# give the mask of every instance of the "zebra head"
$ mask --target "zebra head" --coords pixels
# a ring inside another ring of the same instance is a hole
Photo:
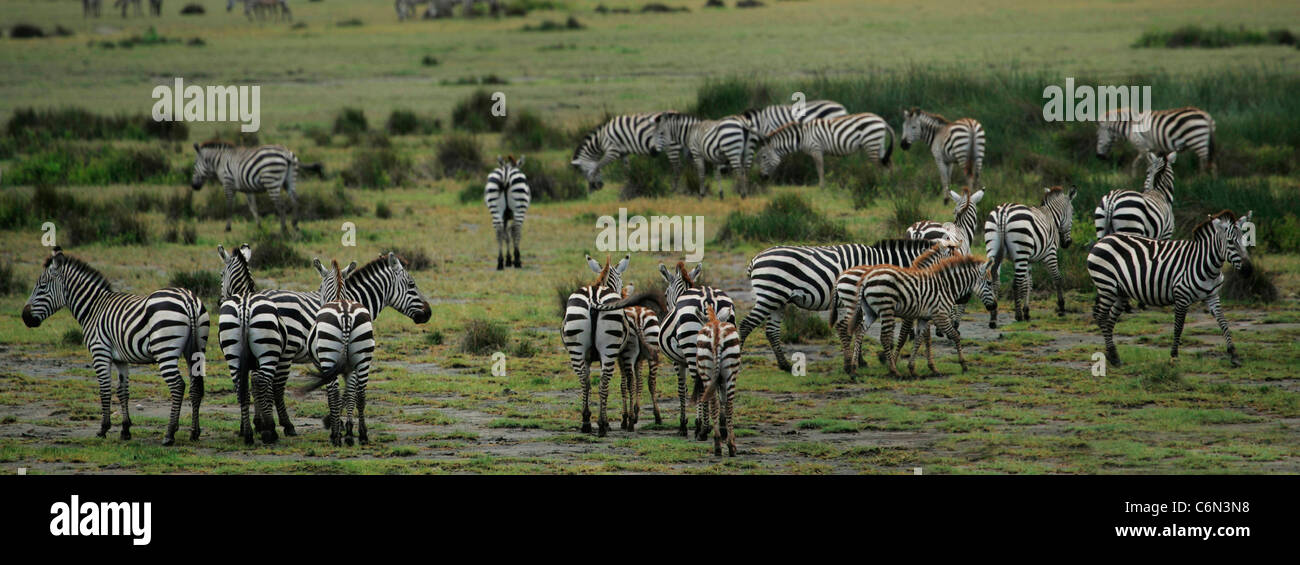
[[[1072,242],[1072,229],[1074,212],[1072,200],[1077,196],[1077,186],[1072,186],[1067,192],[1059,186],[1048,188],[1044,187],[1043,207],[1047,209],[1055,222],[1058,232],[1059,243],[1062,248],[1069,248]]]
[[[609,264],[610,258],[608,257],[604,266],[589,255],[586,255],[586,260],[591,270],[599,275],[597,282],[593,285],[619,293],[622,285],[621,277],[628,267],[630,260],[630,254],[628,254],[618,263],[611,268]]]
[[[1243,237],[1244,226],[1248,223],[1253,215],[1253,210],[1238,219],[1231,211],[1224,211],[1212,216],[1209,221],[1213,226],[1214,238],[1214,244],[1219,257],[1226,255],[1227,259],[1241,275],[1248,276],[1252,273],[1253,267]]]
[[[313,258],[313,264],[321,278],[319,290],[322,302],[331,302],[344,299],[351,299],[356,298],[346,289],[348,280],[357,267],[357,263],[353,261],[346,268],[340,269],[336,260],[332,260],[332,268],[326,268],[318,258]]]
[[[983,304],[988,312],[996,312],[998,308],[997,295],[994,285],[994,260],[990,258],[984,261],[979,268],[979,272],[971,292],[980,296]]]
[[[663,263],[659,265],[660,272],[667,284],[665,291],[667,302],[670,307],[676,303],[677,299],[689,289],[695,287],[702,271],[702,264],[697,264],[688,274],[684,262],[679,261],[671,272]]]
[[[1096,153],[1096,158],[1103,161],[1107,160],[1107,155],[1112,144],[1118,139],[1124,136],[1124,133],[1120,131],[1120,124],[1125,122],[1120,122],[1117,115],[1108,115],[1108,119],[1105,119],[1098,122],[1098,127]]]
[[[196,152],[196,161],[191,183],[191,187],[195,190],[200,190],[207,180],[216,178],[218,156],[223,150],[232,147],[228,144],[219,142],[207,142],[201,145],[197,143],[193,145]]]
[[[803,127],[798,122],[792,122],[782,126],[767,136],[757,153],[760,174],[765,177],[770,177],[780,164],[783,155],[792,152],[798,148],[802,140]]]
[[[589,191],[598,190],[603,187],[603,179],[598,166],[604,152],[599,148],[598,129],[586,135],[575,150],[570,165],[582,173],[588,184]]]
[[[30,328],[36,328],[47,318],[62,308],[67,304],[65,289],[65,266],[70,260],[62,254],[61,248],[56,246],[53,250],[51,255],[44,263],[42,272],[31,294],[22,311],[22,318],[25,325]]]
[[[412,276],[405,268],[405,260],[391,251],[369,262],[347,281],[349,295],[367,295],[366,299],[356,298],[369,306],[367,299],[376,305],[371,310],[375,316],[386,306],[398,310],[418,324],[426,323],[431,317],[431,307],[424,298]]]
[[[253,279],[248,263],[251,258],[251,247],[245,243],[233,253],[228,252],[219,244],[217,251],[223,262],[223,268],[221,276],[221,300],[223,301],[236,294],[254,291]]]
[[[918,106],[903,110],[904,120],[902,138],[900,142],[900,147],[904,150],[908,150],[912,144],[922,139],[922,112]]]

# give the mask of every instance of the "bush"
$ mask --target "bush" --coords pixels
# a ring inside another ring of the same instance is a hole
[[[749,108],[766,106],[774,103],[777,99],[770,85],[748,79],[737,78],[719,80],[709,79],[697,92],[697,100],[691,113],[709,119],[715,119],[739,113]]]
[[[66,346],[80,346],[84,345],[84,335],[83,330],[79,327],[78,327],[67,330],[61,337],[61,343]]]
[[[397,152],[390,148],[375,148],[356,151],[348,168],[341,172],[341,176],[344,186],[353,187],[382,189],[405,184],[411,177],[411,165],[409,159],[399,156]]]
[[[345,107],[339,112],[334,121],[332,133],[353,136],[358,136],[368,130],[368,123],[363,110],[354,108],[349,108]]]
[[[388,219],[392,217],[392,211],[386,202],[381,201],[376,204],[375,211],[375,216],[380,219]]]
[[[508,119],[502,134],[502,144],[506,147],[516,151],[535,151],[548,147],[564,147],[568,145],[566,135],[562,132],[546,125],[540,117],[530,110],[525,109],[515,113],[512,119]]]
[[[448,177],[456,177],[464,175],[475,175],[483,173],[485,166],[479,143],[472,135],[457,133],[452,133],[444,136],[438,147],[436,158],[438,169],[441,175]]]
[[[577,171],[570,167],[562,166],[557,169],[551,168],[543,159],[527,159],[521,169],[527,178],[533,202],[545,202],[564,201],[585,198],[587,194],[587,186],[585,181]],[[481,200],[483,187],[478,185],[477,199]]]
[[[180,12],[181,15],[201,15],[205,14],[205,9],[203,5],[195,3],[191,3],[185,5]]]
[[[440,64],[439,60],[437,58],[430,55],[425,55],[421,60],[421,64],[424,66],[436,66]]]
[[[336,23],[336,27],[359,27],[363,25],[363,21],[358,18],[352,18],[343,20]]]
[[[218,272],[203,270],[177,272],[173,274],[168,283],[168,287],[182,288],[190,290],[204,300],[215,300],[220,298],[221,284],[221,276]]]
[[[11,137],[29,142],[43,143],[52,140],[78,139],[82,140],[119,139],[146,140],[150,139],[181,140],[188,138],[188,126],[183,122],[155,122],[151,116],[142,114],[130,115],[102,116],[77,107],[38,110],[29,107],[16,109],[6,125],[5,131]]]
[[[45,37],[45,34],[41,28],[30,24],[20,23],[12,26],[10,33],[10,38],[16,39],[39,38]]]
[[[503,323],[480,319],[475,319],[467,322],[464,328],[464,332],[460,344],[460,352],[479,355],[504,350],[508,342],[509,330]]]
[[[1264,268],[1258,258],[1253,257],[1251,275],[1243,275],[1236,269],[1230,268],[1225,270],[1223,284],[1221,288],[1221,297],[1227,300],[1258,303],[1271,303],[1277,301],[1279,297],[1279,292],[1275,284],[1276,274]]]
[[[760,1],[756,0],[740,0],[736,2],[736,8],[750,8],[763,7],[764,3]]]
[[[315,191],[309,192],[299,192],[298,197],[300,219],[305,220],[324,220],[359,214],[361,208],[352,201],[350,193],[340,186],[336,186],[329,192],[323,194]],[[266,205],[271,207],[263,207],[262,202],[259,198],[259,210],[275,210],[269,203],[268,197]]]
[[[296,250],[285,238],[280,236],[278,232],[266,231],[260,231],[255,238],[251,245],[256,251],[250,259],[249,264],[253,269],[294,269],[311,267],[310,261]]]
[[[23,292],[24,288],[23,282],[17,279],[16,273],[14,269],[12,261],[5,259],[0,265],[0,296],[6,296]]]
[[[435,119],[418,116],[414,111],[397,109],[391,112],[385,126],[385,131],[392,135],[431,134],[441,128]]]
[[[531,25],[525,25],[521,30],[527,32],[546,32],[555,31],[578,30],[587,28],[573,16],[569,16],[564,23],[559,23],[548,19],[535,26]]]
[[[829,339],[832,335],[832,330],[828,323],[816,312],[802,309],[792,305],[787,305],[784,311],[782,321],[782,341],[786,343],[811,343],[815,341],[823,341]]]
[[[453,109],[452,116],[452,127],[473,132],[500,132],[505,128],[508,121],[505,116],[495,116],[492,112],[493,107],[496,103],[492,98],[492,94],[483,89],[478,89],[467,98],[457,103]]]
[[[636,158],[629,160],[629,166],[624,169],[624,182],[620,190],[620,199],[624,200],[641,197],[656,198],[668,195],[670,184],[664,169],[656,160]]]
[[[44,186],[61,185],[91,185],[144,183],[157,184],[180,184],[184,182],[183,173],[172,169],[167,155],[159,148],[133,148],[123,149],[106,145],[95,147],[67,144],[59,144],[53,148],[33,154],[15,164],[6,177],[11,184]]]
[[[1189,47],[1204,48],[1222,48],[1243,45],[1296,45],[1296,37],[1288,29],[1274,29],[1266,33],[1247,29],[1243,27],[1233,30],[1218,26],[1206,29],[1196,25],[1188,25],[1169,31],[1147,31],[1131,46],[1135,48],[1154,47],[1181,48]]]
[[[797,194],[783,194],[772,199],[758,215],[751,215],[736,210],[728,215],[716,238],[717,243],[737,243],[742,241],[761,242],[779,242],[784,244],[841,242],[849,239],[847,229],[840,223],[829,220],[821,213],[814,210],[809,203]]]
[[[435,266],[432,260],[422,248],[404,248],[394,247],[390,250],[395,253],[405,261],[404,265],[407,270],[414,271],[423,271]]]
[[[331,145],[332,141],[332,135],[330,132],[319,126],[310,126],[304,130],[304,135],[313,141],[318,147],[327,147]]]
[[[558,314],[563,316],[566,310],[568,298],[572,294],[576,292],[583,287],[591,284],[594,277],[594,273],[592,277],[581,277],[577,276],[559,281],[553,287],[556,294],[558,306]]]
[[[917,221],[927,220],[926,214],[922,208],[922,195],[919,190],[903,189],[892,198],[890,204],[890,214],[886,219],[886,232],[893,234],[903,234],[907,228]]]
[[[169,243],[181,243],[185,245],[193,245],[197,243],[197,232],[196,227],[192,224],[188,224],[183,227],[173,222],[168,228],[164,235],[164,240]]]

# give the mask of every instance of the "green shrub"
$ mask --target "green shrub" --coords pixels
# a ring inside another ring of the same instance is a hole
[[[824,214],[813,209],[809,203],[797,194],[783,194],[772,199],[758,215],[751,215],[736,210],[728,215],[716,238],[717,243],[737,243],[741,241],[795,243],[817,243],[840,242],[850,239],[847,230],[841,223],[826,219]]]
[[[440,127],[436,119],[419,116],[414,111],[398,109],[391,112],[385,124],[385,131],[393,135],[409,135],[418,134],[427,135],[436,132]]]
[[[5,259],[0,264],[0,296],[6,296],[23,292],[24,288],[24,283],[18,279],[11,260]]]
[[[334,121],[332,133],[353,136],[357,136],[368,130],[368,123],[363,110],[355,108],[349,108],[345,107],[337,115]]]
[[[509,330],[507,326],[501,322],[481,319],[468,320],[465,326],[460,344],[460,352],[479,355],[504,350],[508,342]]]
[[[539,32],[560,31],[579,30],[587,28],[573,16],[569,16],[564,22],[560,23],[548,19],[535,26],[533,25],[525,25],[521,30],[527,32]]]
[[[299,211],[300,218],[304,221],[333,219],[359,213],[362,209],[353,202],[350,193],[337,184],[334,188],[317,191],[300,191],[298,195]],[[259,198],[259,210],[275,210],[269,203],[269,197],[266,205],[271,207],[264,207]]]
[[[376,204],[375,211],[375,216],[380,219],[388,219],[392,217],[392,211],[386,202],[381,201]]]
[[[41,186],[75,185],[134,184],[181,184],[185,182],[184,172],[173,169],[166,154],[160,148],[118,148],[111,146],[94,147],[72,144],[59,144],[47,150],[32,154],[16,163],[6,175],[6,180],[13,184]]]
[[[435,266],[432,260],[422,248],[404,248],[394,247],[390,250],[395,253],[404,261],[405,268],[410,271],[423,271]]]
[[[547,126],[539,116],[530,110],[524,109],[517,112],[508,120],[502,133],[502,144],[506,147],[516,151],[535,151],[548,147],[564,147],[568,145],[565,134],[558,130]]]
[[[168,287],[182,288],[190,290],[204,300],[215,300],[220,297],[221,285],[221,275],[215,271],[197,270],[173,273],[168,283]]]
[[[249,262],[250,267],[257,270],[270,269],[296,269],[310,267],[311,263],[305,256],[298,252],[286,238],[280,236],[278,231],[267,231],[263,230],[258,233],[251,245],[256,250]]]
[[[629,165],[623,169],[623,183],[620,189],[620,199],[624,200],[643,197],[656,198],[667,196],[670,189],[670,182],[668,170],[655,160],[643,158],[634,158],[629,160]]]
[[[49,140],[103,140],[112,139],[145,140],[149,139],[182,140],[188,138],[188,126],[183,122],[156,122],[146,114],[106,116],[95,114],[82,108],[72,107],[39,110],[28,107],[16,109],[4,128],[8,136],[30,141]]]
[[[1187,25],[1171,31],[1147,31],[1131,46],[1135,48],[1154,47],[1181,48],[1189,47],[1204,48],[1222,48],[1243,45],[1296,45],[1296,36],[1286,29],[1274,29],[1266,33],[1254,30],[1248,30],[1244,26],[1234,30],[1219,26],[1212,28],[1205,28],[1195,25]]]
[[[828,323],[816,312],[802,309],[788,304],[784,311],[782,321],[782,341],[786,343],[799,344],[812,343],[816,341],[824,341],[830,338],[833,332]]]
[[[438,147],[436,158],[440,174],[446,177],[453,177],[484,174],[485,164],[478,141],[471,135],[459,133],[451,133],[444,136]]]
[[[84,345],[84,335],[83,331],[79,326],[65,331],[61,338],[61,343],[66,346],[80,346]]]
[[[484,185],[476,183],[471,183],[464,186],[458,194],[458,199],[461,204],[480,203],[484,202],[484,197],[485,189]]]
[[[483,132],[500,132],[505,128],[508,121],[505,116],[494,116],[492,110],[496,103],[492,98],[492,94],[482,88],[472,93],[469,97],[458,102],[453,108],[451,124],[454,128],[476,133]]]
[[[724,79],[709,79],[697,92],[697,99],[691,113],[711,120],[739,113],[749,108],[763,107],[780,101],[773,93],[773,88],[766,83],[745,78],[728,78]]]
[[[927,218],[922,206],[923,197],[919,190],[901,189],[890,201],[890,213],[886,219],[886,232],[894,234],[902,234],[909,226],[918,221],[926,220]]]
[[[1252,259],[1252,268],[1249,275],[1244,275],[1235,268],[1227,268],[1224,273],[1224,281],[1220,290],[1222,298],[1226,300],[1257,303],[1271,303],[1277,301],[1279,297],[1279,292],[1275,283],[1276,273],[1268,270],[1262,265],[1259,256]]]
[[[197,243],[197,228],[192,224],[187,224],[183,226],[176,223],[171,223],[164,235],[164,241],[171,243],[181,243],[187,245],[193,245]]]
[[[344,186],[352,187],[382,189],[403,185],[411,179],[411,164],[408,158],[400,156],[392,147],[363,149],[356,151],[348,168],[341,172],[341,176]]]

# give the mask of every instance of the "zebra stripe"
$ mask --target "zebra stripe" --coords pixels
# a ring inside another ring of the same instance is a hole
[[[860,354],[862,337],[877,318],[881,320],[881,345],[889,364],[889,375],[897,378],[897,359],[915,320],[917,337],[908,366],[910,375],[915,377],[915,362],[919,346],[924,338],[928,365],[932,375],[939,375],[933,361],[928,323],[932,320],[939,331],[954,342],[963,374],[968,368],[962,352],[960,337],[949,316],[957,302],[977,293],[986,295],[994,262],[974,255],[955,255],[924,269],[883,266],[873,270],[863,278],[858,289],[858,302],[850,326],[859,328],[855,335],[853,349],[845,362],[855,362]],[[903,320],[897,349],[893,346],[895,317]]]
[[[282,225],[282,232],[287,232],[284,207],[281,198],[281,190],[286,191],[293,209],[293,228],[298,229],[298,206],[295,188],[295,179],[297,171],[301,166],[296,156],[284,146],[266,145],[254,148],[236,147],[224,142],[209,142],[202,144],[193,144],[197,155],[191,185],[194,190],[200,190],[209,179],[219,180],[225,193],[227,204],[227,218],[226,231],[230,231],[236,192],[244,193],[247,198],[249,210],[260,228],[260,217],[256,208],[255,193],[266,192],[274,204]],[[310,167],[319,171],[319,164]]]
[[[785,125],[793,122],[804,123],[815,120],[827,119],[845,116],[848,112],[842,104],[827,100],[817,100],[804,103],[802,114],[796,115],[796,107],[792,105],[772,105],[762,108],[753,108],[743,111],[739,116],[752,124],[762,136],[766,137]]]
[[[579,378],[583,405],[581,431],[590,434],[590,363],[597,360],[600,364],[598,436],[605,437],[609,428],[606,412],[609,383],[613,376],[616,364],[627,337],[627,330],[622,312],[598,311],[597,305],[618,301],[622,275],[628,265],[631,255],[626,255],[618,264],[611,267],[608,257],[603,267],[588,255],[587,264],[599,276],[593,284],[580,288],[568,297],[562,324],[562,339],[570,358],[571,366]]]
[[[521,169],[525,160],[523,156],[516,162],[513,156],[507,156],[506,160],[498,157],[499,166],[488,175],[484,193],[484,200],[492,219],[492,224],[497,236],[498,250],[497,271],[509,266],[521,267],[519,244],[522,232],[522,228],[531,199],[531,195],[526,176]],[[514,252],[513,265],[508,254],[508,245],[513,241]]]
[[[969,187],[965,187],[961,195],[950,190],[949,194],[954,204],[954,221],[941,223],[925,220],[915,223],[905,231],[905,237],[912,239],[934,240],[941,239],[953,239],[961,243],[961,253],[969,254],[978,220],[977,205],[982,199],[984,195],[984,190],[978,190],[972,195],[969,191]]]
[[[1111,146],[1117,140],[1126,139],[1139,151],[1131,166],[1134,170],[1144,153],[1166,154],[1187,149],[1193,150],[1198,158],[1199,168],[1203,173],[1208,167],[1213,173],[1217,168],[1214,162],[1214,136],[1216,125],[1209,112],[1191,106],[1176,109],[1152,111],[1136,123],[1141,127],[1134,127],[1130,108],[1122,108],[1109,111],[1098,124],[1097,158],[1105,160]]]
[[[981,124],[973,118],[961,118],[951,122],[942,116],[913,107],[904,111],[903,138],[899,145],[906,151],[912,143],[922,142],[930,146],[933,155],[940,174],[945,204],[948,200],[952,164],[959,164],[966,173],[966,186],[979,187],[983,160],[985,153],[985,133]]]
[[[1067,192],[1059,187],[1044,188],[1043,204],[1037,207],[1008,203],[1000,205],[991,211],[985,223],[985,240],[986,250],[993,262],[995,293],[1002,260],[1007,259],[1013,261],[1015,272],[1013,291],[1016,321],[1028,321],[1031,283],[1030,266],[1036,262],[1044,262],[1057,287],[1057,315],[1064,315],[1063,280],[1058,263],[1058,248],[1068,248],[1072,242],[1073,210],[1072,200],[1077,196],[1077,188],[1073,187]],[[996,328],[997,308],[990,311],[989,328]]]
[[[221,300],[219,310],[219,342],[228,366],[240,406],[240,435],[246,445],[253,444],[253,429],[249,422],[250,392],[250,371],[253,375],[252,381],[266,388],[273,380],[285,339],[284,333],[275,304],[264,295],[256,294],[248,261],[251,257],[251,248],[246,243],[233,253],[227,253],[223,246],[217,246],[218,254],[223,262]],[[257,417],[258,429],[265,434],[264,422],[270,417],[270,392],[259,391],[259,406],[267,409]]]
[[[1177,153],[1169,153],[1166,157],[1148,154],[1150,160],[1147,178],[1142,192],[1127,190],[1114,190],[1103,196],[1093,214],[1097,240],[1111,233],[1130,233],[1156,239],[1167,240],[1172,238],[1174,227],[1173,204],[1173,165]]]
[[[655,117],[654,122],[655,126],[654,143],[659,150],[665,152],[670,162],[673,174],[672,187],[672,193],[678,193],[682,171],[682,158],[687,150],[686,146],[690,129],[701,121],[698,117],[672,112],[664,112]]]
[[[635,426],[639,421],[642,375],[645,374],[656,424],[662,424],[662,419],[657,401],[657,374],[660,361],[658,345],[661,333],[659,319],[656,313],[649,308],[640,306],[630,306],[623,309],[623,313],[627,335],[619,355],[619,361],[624,408],[623,429],[635,432]],[[623,289],[622,298],[626,298],[634,292],[631,284]],[[646,366],[646,373],[642,373],[640,365],[643,360]]]
[[[586,135],[575,150],[570,165],[578,169],[584,176],[588,182],[589,191],[601,189],[604,185],[600,170],[607,164],[618,159],[623,159],[626,165],[628,155],[634,154],[656,155],[659,150],[656,141],[656,128],[655,121],[660,113],[646,113],[616,116]]]
[[[819,187],[824,187],[824,155],[848,155],[865,149],[871,159],[876,160],[885,168],[889,168],[894,139],[894,131],[882,117],[871,113],[862,113],[827,119],[821,119],[787,124],[767,135],[765,144],[758,152],[760,171],[764,176],[771,176],[786,155],[799,151],[809,154],[816,164],[819,178]]]
[[[707,317],[697,336],[696,361],[697,378],[704,388],[698,403],[697,421],[706,421],[706,431],[712,429],[715,456],[721,456],[722,438],[726,438],[729,456],[736,455],[734,404],[737,381],[741,367],[741,346],[738,331],[734,324],[721,320],[712,305],[707,306]]]
[[[232,11],[235,4],[241,2],[245,4],[244,13],[251,21],[255,15],[257,19],[265,19],[268,14],[274,15],[277,21],[283,17],[292,22],[292,14],[289,8],[286,0],[228,0],[227,11]]]
[[[353,445],[353,410],[357,413],[357,439],[362,446],[368,444],[368,431],[365,418],[365,398],[369,372],[375,347],[371,313],[361,303],[351,299],[345,292],[346,282],[356,264],[352,263],[347,271],[341,271],[335,259],[330,270],[326,270],[317,262],[318,271],[322,278],[320,295],[329,298],[318,311],[308,338],[308,348],[313,362],[320,372],[315,383],[308,388],[326,387],[330,414],[327,421],[333,446]],[[338,385],[338,378],[344,378],[346,389],[340,404]],[[346,432],[341,431],[342,413],[346,409]]]
[[[102,274],[79,259],[63,254],[59,247],[54,247],[22,312],[22,318],[26,327],[33,328],[66,306],[81,326],[98,382],[102,417],[98,437],[104,437],[111,426],[111,370],[116,369],[119,378],[118,395],[122,417],[121,439],[130,439],[129,365],[157,363],[163,380],[170,392],[171,412],[162,445],[173,445],[185,389],[179,363],[183,357],[190,374],[192,418],[191,441],[200,436],[199,411],[204,392],[203,354],[209,333],[209,316],[201,301],[192,291],[179,288],[167,288],[144,295],[115,292]]]
[[[743,199],[748,195],[746,188],[751,157],[759,145],[760,135],[747,121],[734,115],[720,120],[699,121],[690,127],[687,133],[686,146],[695,165],[700,183],[700,196],[701,200],[709,191],[705,174],[705,164],[709,163],[714,165],[715,179],[719,185],[719,198],[722,199],[721,174],[724,168],[729,169],[736,175],[737,191]]]
[[[781,370],[789,371],[791,366],[783,351],[780,338],[783,310],[788,303],[800,308],[817,311],[831,310],[832,326],[838,319],[835,295],[836,282],[841,273],[854,266],[882,264],[909,265],[919,256],[931,247],[931,242],[898,239],[881,241],[871,245],[849,244],[830,246],[779,246],[766,249],[752,259],[747,268],[756,303],[754,308],[739,325],[742,344],[749,334],[766,322],[765,333]]]
[[[1145,304],[1159,306],[1174,305],[1175,322],[1171,358],[1176,361],[1186,314],[1191,305],[1203,300],[1223,333],[1233,367],[1241,365],[1230,335],[1228,323],[1220,306],[1219,289],[1223,282],[1222,265],[1226,259],[1244,275],[1249,275],[1252,267],[1248,253],[1242,242],[1242,226],[1250,220],[1253,212],[1237,219],[1231,211],[1224,211],[1209,218],[1194,230],[1191,240],[1164,241],[1125,233],[1108,234],[1094,245],[1088,255],[1087,268],[1098,293],[1092,316],[1102,331],[1108,360],[1113,366],[1121,364],[1113,339],[1113,330],[1130,297]]]

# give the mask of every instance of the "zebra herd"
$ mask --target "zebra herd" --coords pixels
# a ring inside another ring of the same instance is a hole
[[[241,410],[240,438],[250,445],[256,430],[265,444],[277,442],[276,417],[287,436],[297,435],[283,397],[293,363],[312,363],[318,370],[315,382],[303,391],[326,386],[330,411],[325,423],[334,445],[353,444],[353,409],[357,416],[357,436],[362,445],[368,442],[365,414],[365,390],[375,342],[371,322],[385,307],[394,308],[418,323],[426,323],[433,313],[398,255],[388,252],[358,268],[355,262],[341,270],[335,261],[331,270],[314,261],[321,280],[320,291],[257,290],[249,264],[253,251],[246,243],[231,253],[217,246],[222,265],[218,328],[221,348],[229,368]],[[117,391],[122,410],[121,439],[130,439],[128,365],[156,363],[171,395],[171,413],[163,444],[172,446],[186,387],[179,364],[184,360],[191,385],[192,426],[191,441],[200,438],[199,411],[204,394],[204,358],[209,332],[209,312],[193,291],[171,287],[145,295],[115,292],[101,272],[54,247],[22,312],[23,323],[32,329],[65,306],[81,326],[99,385],[102,415],[100,438],[111,428],[112,369],[116,369],[119,380]],[[346,380],[341,403],[336,379]],[[250,426],[249,401],[256,405]]]

